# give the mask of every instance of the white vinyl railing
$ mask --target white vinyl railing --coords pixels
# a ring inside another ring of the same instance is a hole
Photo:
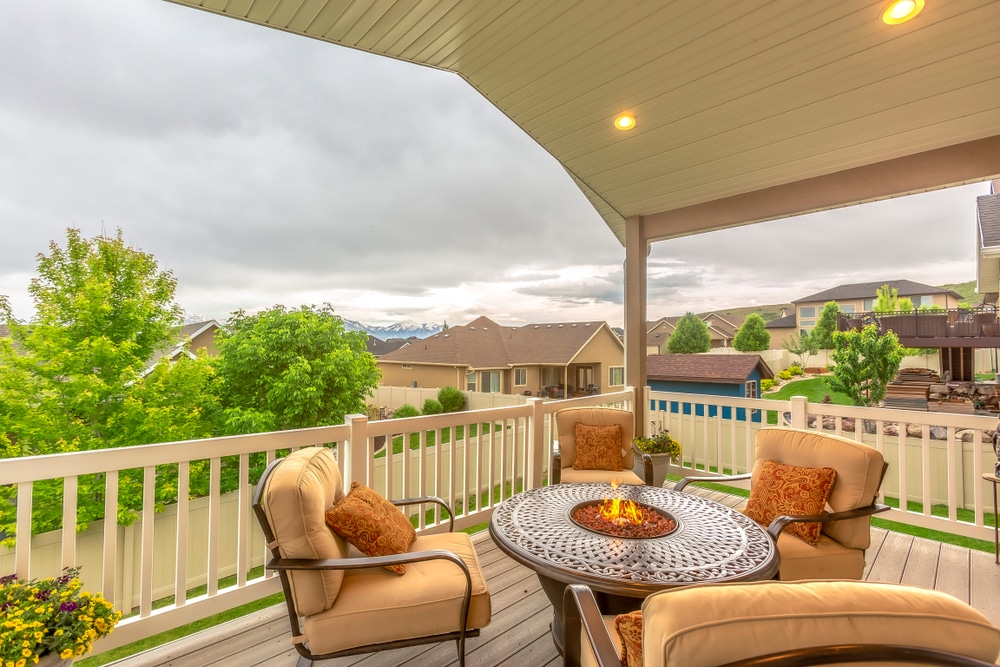
[[[556,411],[569,406],[610,405],[634,409],[634,392],[629,391],[558,401],[531,399],[521,405],[393,420],[368,421],[363,415],[350,415],[343,425],[105,450],[0,460],[0,485],[16,486],[16,543],[13,550],[0,549],[0,573],[29,578],[53,576],[63,568],[80,564],[85,585],[130,614],[111,635],[94,645],[99,653],[281,591],[273,574],[252,572],[268,558],[258,526],[251,517],[252,469],[259,469],[285,452],[310,445],[334,448],[346,486],[356,479],[392,499],[427,495],[443,497],[456,511],[456,529],[487,522],[496,504],[519,490],[543,485],[554,437],[551,418]],[[103,478],[104,517],[119,515],[119,481],[124,471],[141,470],[143,497],[140,518],[129,527],[118,526],[116,521],[97,521],[79,535],[76,530],[80,476],[99,475]],[[62,530],[30,537],[32,511],[54,499],[35,496],[34,483],[62,479]],[[165,469],[176,470],[177,504],[156,513],[157,477]],[[190,500],[192,470],[208,468],[208,496]],[[444,518],[437,510],[433,515],[418,514],[418,531],[443,530]],[[223,475],[236,471],[236,489],[223,494]],[[195,586],[204,586],[204,594],[188,597]],[[172,596],[173,602],[159,607],[159,601]]]
[[[754,433],[770,421],[779,425],[811,429],[845,437],[870,445],[882,452],[889,466],[881,488],[881,499],[899,506],[878,517],[968,537],[993,541],[993,528],[984,524],[984,515],[993,512],[991,485],[981,475],[993,471],[996,460],[989,435],[997,424],[996,417],[811,403],[800,397],[793,397],[790,402],[649,391],[644,405],[650,406],[649,429],[667,428],[682,445],[682,464],[673,471],[679,474],[746,473],[753,467]]]

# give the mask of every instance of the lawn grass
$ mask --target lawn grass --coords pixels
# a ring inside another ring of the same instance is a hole
[[[440,430],[442,444],[451,442],[453,428],[449,428],[427,431],[426,436],[427,447],[435,447],[437,440],[437,434]],[[393,455],[403,453],[403,435],[397,435],[393,437]],[[420,433],[409,433],[410,446],[410,450],[417,450],[420,446]],[[465,425],[454,426],[455,440],[462,440],[465,436]],[[470,424],[469,429],[469,438],[476,438],[480,424]],[[374,454],[376,459],[385,457],[385,448]],[[493,431],[503,431],[504,424],[493,424]],[[489,422],[481,425],[484,432],[488,432],[490,428]]]
[[[806,379],[790,381],[784,384],[776,391],[762,394],[761,398],[772,400],[788,400],[793,396],[804,396],[812,403],[822,403],[825,397],[829,396],[834,404],[841,405],[853,405],[852,399],[845,394],[833,390],[829,385],[829,376],[817,376]]]

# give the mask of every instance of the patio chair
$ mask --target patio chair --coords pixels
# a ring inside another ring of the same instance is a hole
[[[720,482],[750,479],[751,493],[747,504],[753,511],[742,510],[765,525],[777,545],[781,559],[779,578],[783,580],[812,579],[862,579],[865,565],[864,553],[870,544],[870,515],[890,509],[875,502],[887,465],[880,451],[856,441],[815,431],[772,427],[760,429],[755,436],[755,462],[751,473],[731,476],[683,478],[674,486],[675,490],[683,490],[689,483],[703,481]],[[799,487],[795,487],[796,496],[770,481],[783,478],[781,466],[788,466],[808,479],[824,469],[833,469],[835,473],[825,500],[813,496],[811,509],[806,502],[800,511],[760,512],[761,508],[790,507],[786,499],[808,499]]]
[[[294,646],[300,655],[298,667],[307,667],[312,661],[427,643],[456,640],[460,666],[465,664],[465,638],[478,635],[491,619],[490,596],[469,535],[452,532],[417,536],[406,553],[365,557],[326,525],[326,512],[345,499],[341,475],[331,451],[323,446],[300,449],[268,465],[254,492],[253,507],[272,555],[267,568],[277,571],[284,591]],[[396,505],[435,503],[452,512],[442,500],[427,497],[392,502]],[[383,568],[405,566],[402,576]]]
[[[659,592],[646,598],[640,611],[617,616],[601,614],[592,591],[585,585],[570,585],[564,593],[564,666],[630,667],[639,662],[647,667],[803,667],[844,662],[939,665],[958,667],[994,667],[1000,652],[1000,631],[980,612],[946,593],[898,584],[845,581],[703,583]]]
[[[632,443],[634,431],[634,414],[627,410],[602,407],[579,407],[560,410],[555,415],[558,439],[554,444],[550,469],[551,483],[614,482],[639,485],[653,483],[652,459],[643,458],[645,479],[639,477],[633,470],[636,452]],[[592,442],[599,448],[604,444],[603,453],[608,455],[595,457],[590,455],[595,451]],[[612,432],[618,434],[612,444],[602,438]],[[578,431],[586,439],[581,450],[578,441]]]

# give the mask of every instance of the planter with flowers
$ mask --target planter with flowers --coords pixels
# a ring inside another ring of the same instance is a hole
[[[94,641],[111,633],[121,616],[101,594],[92,594],[83,590],[79,575],[79,567],[65,569],[60,577],[28,581],[10,575],[0,578],[0,666],[23,667],[27,665],[68,665],[75,658],[91,651]]]
[[[669,435],[667,429],[648,437],[637,437],[633,439],[633,448],[635,456],[634,472],[645,480],[649,484],[660,488],[663,484],[671,463],[679,463],[681,454],[681,444]]]

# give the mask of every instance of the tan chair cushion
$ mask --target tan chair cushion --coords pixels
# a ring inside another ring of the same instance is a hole
[[[841,437],[805,430],[770,427],[760,429],[755,436],[755,463],[752,472],[751,488],[755,485],[765,460],[774,460],[789,465],[814,468],[829,467],[836,471],[836,480],[827,503],[834,511],[843,511],[867,506],[872,503],[878,490],[884,460],[881,453],[872,447]],[[870,544],[870,518],[861,518],[822,524],[821,531],[847,547],[865,550]]]
[[[601,426],[617,424],[621,427],[623,448],[622,468],[630,471],[635,463],[631,446],[634,433],[634,417],[632,411],[601,407],[581,407],[579,408],[568,408],[558,411],[555,416],[560,456],[564,476],[566,468],[573,468],[576,452],[576,445],[574,424],[579,423]]]
[[[748,583],[695,585],[657,593],[647,598],[643,605],[644,667],[711,667],[737,660],[790,649],[833,644],[870,643],[897,644],[940,649],[994,663],[1000,653],[1000,632],[982,613],[953,597],[940,592],[895,584],[848,581],[812,581],[791,583],[768,581]]]
[[[346,557],[348,551],[348,544],[328,528],[325,522],[325,512],[344,496],[340,471],[331,451],[323,447],[309,447],[292,452],[272,471],[262,496],[265,513],[279,546],[279,553],[285,558],[325,559]],[[305,616],[329,609],[337,598],[344,575],[342,571],[295,571],[288,574],[294,605],[300,615]]]
[[[864,574],[865,564],[865,551],[860,549],[847,548],[825,535],[821,535],[816,545],[809,545],[792,535],[788,535],[784,532],[779,536],[777,544],[781,559],[779,578],[783,581],[814,579],[848,579],[861,580]]]
[[[309,648],[315,655],[382,642],[434,635],[458,630],[465,580],[464,573],[454,564],[443,559],[408,564],[405,576],[399,577],[380,568],[353,570],[346,575],[335,605],[330,610],[305,618],[304,629]],[[468,565],[472,578],[472,594],[467,629],[483,628],[491,619],[491,601],[471,538],[466,533],[444,533],[432,535],[418,535],[409,552],[439,549],[455,552]]]
[[[415,529],[402,511],[372,489],[355,481],[348,495],[325,512],[325,521],[334,532],[368,556],[381,556],[405,553],[416,538]],[[388,570],[400,575],[406,574],[405,564],[383,566]]]
[[[785,515],[799,516],[821,514],[824,510],[836,478],[836,471],[830,467],[810,468],[788,465],[776,461],[768,460],[763,462],[760,474],[752,489],[744,511],[746,515],[766,528],[775,518]],[[819,541],[821,526],[820,522],[792,523],[785,527],[783,534],[793,535],[811,545],[815,545]]]
[[[644,485],[645,481],[631,470],[623,470],[614,472],[602,470],[577,470],[570,467],[562,469],[561,476],[561,483],[605,483],[610,484],[614,482],[621,484]]]
[[[572,467],[578,470],[603,470],[618,471],[622,470],[623,448],[621,428],[618,424],[603,426],[590,425],[577,422],[574,426],[574,437],[576,450]]]

